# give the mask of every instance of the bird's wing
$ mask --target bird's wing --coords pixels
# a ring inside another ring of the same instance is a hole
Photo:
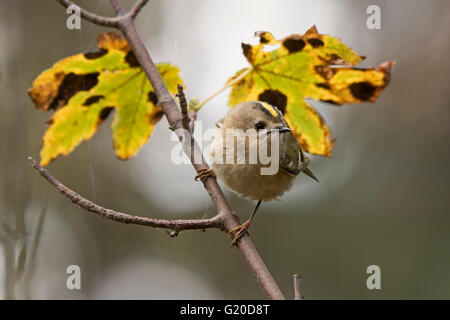
[[[301,172],[302,168],[302,162],[304,161],[304,157],[301,148],[293,134],[289,132],[280,135],[280,168],[286,172],[292,175],[297,175]]]

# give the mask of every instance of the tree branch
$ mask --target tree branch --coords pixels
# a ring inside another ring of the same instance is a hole
[[[113,8],[116,13],[117,16],[120,16],[125,14],[125,10],[120,1],[118,0],[110,0],[110,2]]]
[[[149,0],[138,0],[130,10],[127,14],[125,11],[121,11],[121,14],[116,17],[106,17],[98,15],[78,6],[70,0],[56,0],[60,3],[67,8],[71,6],[77,6],[80,10],[80,14],[82,18],[95,24],[110,27],[117,27],[120,21],[126,18],[130,19],[134,19]]]
[[[298,274],[294,274],[293,276],[294,288],[294,300],[303,300],[304,298],[301,293],[301,278]]]
[[[187,131],[191,132],[190,124],[190,120],[188,112],[188,106],[185,94],[184,93],[182,84],[178,84],[177,88],[178,90],[178,94],[177,92],[176,97],[178,97],[180,103],[180,107],[182,115],[182,122],[184,129],[189,130]]]
[[[86,210],[97,214],[105,218],[119,222],[129,224],[134,224],[147,226],[157,228],[161,228],[170,229],[178,233],[179,231],[188,230],[214,228],[222,229],[222,217],[218,215],[209,219],[198,219],[168,220],[137,216],[132,215],[105,208],[83,197],[74,191],[65,186],[50,174],[47,170],[42,167],[29,156],[28,160],[38,173],[68,199],[82,208]]]
[[[78,6],[71,1],[69,0],[58,0],[60,4],[67,8],[71,6],[76,6],[80,9],[80,13],[82,18],[95,24],[110,27],[116,27],[118,26],[118,22],[123,18],[121,17],[106,17],[95,14],[88,11]]]
[[[190,159],[197,174],[201,170],[210,169],[205,161],[198,145],[192,137],[192,144],[183,143],[183,130],[178,130],[183,128],[183,117],[174,99],[170,94],[149,54],[136,30],[131,14],[126,14],[124,9],[119,0],[110,0],[117,15],[118,22],[115,26],[119,28],[125,36],[142,68],[155,91],[159,103],[171,127],[182,143],[183,149]],[[174,229],[174,225],[179,228],[183,225],[169,220],[152,219],[132,216],[103,208],[80,196],[53,179],[44,169],[40,171],[36,165],[35,167],[46,179],[72,201],[79,200],[85,209],[120,222],[131,222],[146,225]],[[274,299],[286,299],[283,295],[247,234],[239,239],[236,247],[243,256],[259,283],[269,298]],[[228,232],[240,225],[239,219],[234,213],[224,195],[215,178],[211,176],[206,178],[202,182],[212,201],[218,213],[213,219],[217,219],[222,222],[221,229]],[[183,222],[191,221],[190,226],[198,226],[198,221],[206,222],[214,224],[218,221],[211,222],[211,218],[204,220],[183,220]],[[87,19],[92,22],[97,22]]]
[[[130,18],[134,19],[138,14],[143,7],[145,6],[148,1],[149,0],[140,0],[135,3],[135,4],[130,10],[128,14],[129,14]]]

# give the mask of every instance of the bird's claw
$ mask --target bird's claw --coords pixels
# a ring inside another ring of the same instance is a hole
[[[234,233],[237,232],[234,236],[233,240],[232,241],[230,249],[232,249],[237,243],[242,236],[246,233],[248,233],[248,230],[250,226],[250,221],[246,221],[246,222],[239,226],[235,228],[230,231],[229,232],[230,237],[233,236]]]
[[[211,176],[213,177],[217,177],[216,176],[213,170],[214,169],[200,169],[194,179],[196,181],[201,180],[202,182],[206,179]]]

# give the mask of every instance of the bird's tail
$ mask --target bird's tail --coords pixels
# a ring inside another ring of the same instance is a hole
[[[306,167],[306,168],[303,169],[302,172],[307,175],[313,179],[317,182],[319,182],[319,181],[315,176],[310,169]]]

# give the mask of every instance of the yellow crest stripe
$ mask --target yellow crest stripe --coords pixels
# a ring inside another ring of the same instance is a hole
[[[269,104],[265,102],[260,102],[263,107],[275,118],[279,116],[278,112]]]

